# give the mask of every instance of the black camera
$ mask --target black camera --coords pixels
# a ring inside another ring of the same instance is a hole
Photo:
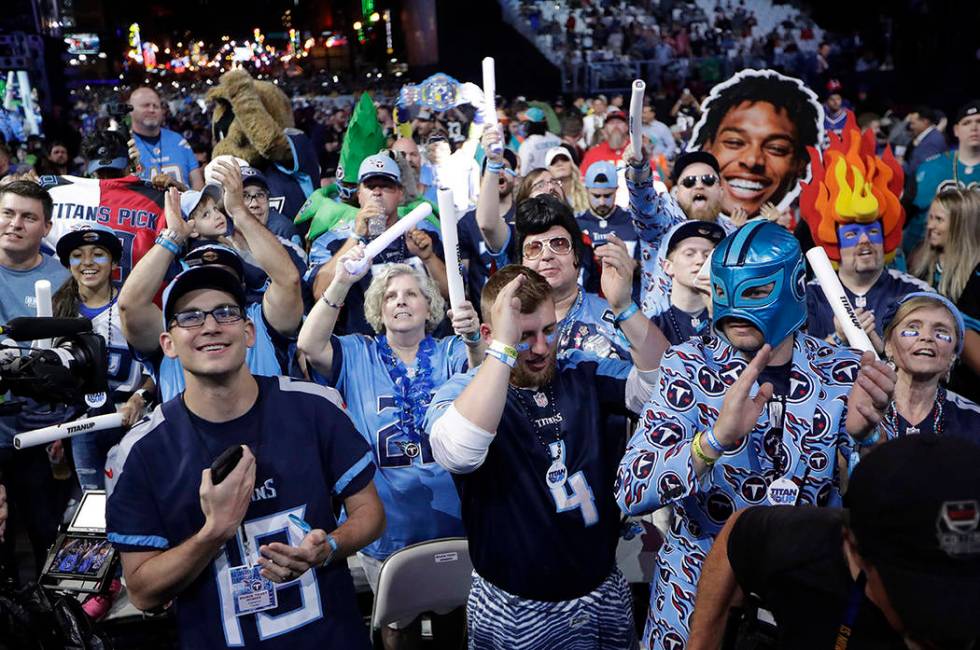
[[[131,138],[128,125],[126,123],[125,119],[134,109],[132,105],[124,102],[109,102],[106,107],[107,112],[113,124],[112,130],[118,131],[123,135],[126,142]]]
[[[42,338],[57,338],[57,344],[50,349],[31,349],[25,354],[3,358],[0,362],[0,394],[10,391],[16,396],[29,398],[43,404],[81,404],[86,396],[107,392],[107,361],[105,340],[91,330],[91,321],[84,318],[17,318],[0,329],[0,334],[16,341],[26,341]],[[2,348],[20,350],[23,348],[7,345]]]

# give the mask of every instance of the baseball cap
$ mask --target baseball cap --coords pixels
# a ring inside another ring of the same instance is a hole
[[[265,175],[257,168],[251,166],[241,167],[242,182],[244,186],[252,184],[259,184],[265,187],[268,192],[269,188],[269,184]]]
[[[122,150],[114,149],[108,144],[104,144],[97,149],[96,153],[96,157],[88,162],[86,169],[86,175],[92,175],[97,171],[103,169],[113,169],[121,171],[126,171],[129,166],[128,156]]]
[[[122,253],[122,247],[120,241],[115,232],[105,226],[97,225],[84,225],[78,226],[61,237],[56,244],[56,252],[63,266],[68,267],[71,252],[82,245],[97,245],[109,251],[114,261],[120,261]]]
[[[417,115],[418,120],[426,121],[430,121],[434,120],[433,114],[430,110],[426,108],[422,108]]]
[[[401,183],[401,172],[396,162],[389,156],[385,154],[376,154],[367,157],[362,162],[359,168],[358,175],[358,183],[362,183],[371,178],[378,176],[384,177],[399,184]]]
[[[965,118],[980,113],[980,100],[972,100],[959,108],[957,112],[954,124],[958,123]]]
[[[694,237],[700,237],[710,240],[715,246],[725,238],[725,230],[717,223],[699,220],[692,220],[683,222],[674,227],[671,234],[669,235],[665,254],[669,255],[683,240]]]
[[[617,189],[618,185],[618,178],[615,164],[607,160],[600,160],[591,164],[586,171],[585,180],[584,184],[586,188],[593,189]]]
[[[627,116],[622,110],[618,109],[611,109],[606,112],[605,119],[605,123],[613,119],[618,119],[627,122],[628,120]]]
[[[525,113],[527,120],[533,122],[544,122],[546,119],[544,111],[538,107],[530,107]]]
[[[202,190],[191,190],[181,193],[180,198],[180,202],[182,215],[185,220],[189,219],[191,215],[205,197],[211,197],[216,203],[220,203],[223,194],[222,189],[219,184],[213,183],[205,185]]]
[[[573,161],[571,153],[565,146],[555,146],[548,150],[545,156],[545,165],[550,166],[556,157],[563,156]]]
[[[204,265],[188,269],[177,275],[165,289],[163,295],[163,305],[164,327],[167,328],[174,315],[176,304],[180,297],[192,291],[200,289],[213,289],[225,292],[233,296],[237,304],[244,309],[246,305],[246,299],[244,287],[240,281],[230,272],[222,267],[210,265]]]
[[[908,631],[913,637],[931,640],[968,640],[980,636],[980,529],[980,446],[954,432],[941,434],[907,435],[879,446],[861,460],[852,474],[844,500],[849,527],[857,538],[860,555],[871,563],[880,575],[889,599]]]
[[[717,159],[711,153],[703,151],[689,151],[681,154],[675,161],[672,169],[671,176],[672,183],[676,184],[686,168],[692,164],[699,163],[704,163],[711,167],[716,173],[720,173],[720,168]]]
[[[245,276],[245,269],[243,260],[236,251],[224,245],[212,243],[205,243],[194,247],[181,258],[182,265],[186,269],[209,265],[221,265],[234,271],[243,283]]]

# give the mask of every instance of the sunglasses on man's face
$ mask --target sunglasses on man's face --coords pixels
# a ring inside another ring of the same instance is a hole
[[[711,174],[707,174],[699,177],[694,175],[685,177],[679,180],[680,185],[688,189],[695,187],[699,179],[705,187],[712,187],[718,180],[718,176]]]
[[[571,251],[572,245],[570,239],[566,237],[561,236],[551,238],[547,240],[536,240],[525,242],[523,249],[523,255],[526,260],[534,260],[541,256],[546,245],[555,255],[566,255]]]

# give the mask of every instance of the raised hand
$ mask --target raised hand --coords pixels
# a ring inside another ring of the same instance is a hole
[[[633,278],[636,262],[629,253],[624,241],[614,234],[610,234],[607,243],[595,249],[595,254],[602,266],[601,285],[604,294],[614,312],[619,313],[628,308],[632,300]]]
[[[846,423],[846,431],[856,439],[863,439],[880,423],[888,406],[892,401],[897,376],[894,370],[886,363],[880,360],[871,352],[865,351],[861,359],[861,366],[849,396]]]
[[[458,309],[450,309],[448,313],[450,319],[455,333],[465,339],[469,335],[480,330],[480,321],[475,309],[469,301],[465,301],[459,304]]]
[[[496,298],[492,310],[492,333],[494,339],[506,344],[514,346],[520,341],[521,329],[520,325],[521,303],[516,293],[525,280],[524,275],[519,275],[505,285]]]
[[[728,391],[725,397],[713,430],[716,437],[725,448],[734,446],[754,429],[763,409],[774,393],[772,383],[764,383],[754,397],[750,397],[750,390],[770,361],[772,349],[767,343],[758,352]]]

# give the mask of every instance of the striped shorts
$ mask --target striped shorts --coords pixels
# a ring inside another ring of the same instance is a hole
[[[627,650],[635,647],[635,634],[629,585],[619,570],[615,569],[597,589],[577,599],[554,602],[524,599],[499,589],[474,572],[467,607],[467,624],[470,650]]]

